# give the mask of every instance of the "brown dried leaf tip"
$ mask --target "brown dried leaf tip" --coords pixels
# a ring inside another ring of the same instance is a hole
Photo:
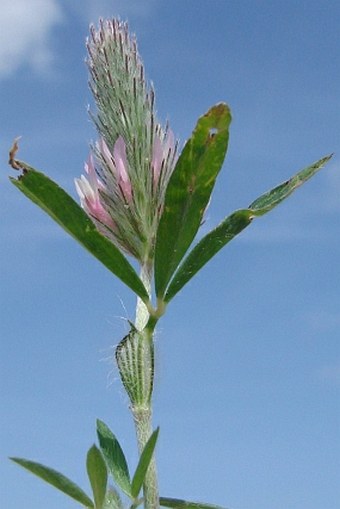
[[[18,142],[21,137],[16,137],[18,138],[15,138],[12,146],[9,152],[9,164],[13,169],[18,170],[24,170],[22,163],[15,158],[19,148]]]

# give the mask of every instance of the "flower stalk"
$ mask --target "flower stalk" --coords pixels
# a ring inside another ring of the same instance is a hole
[[[144,509],[158,509],[160,505],[159,502],[159,496],[157,472],[154,455],[150,463],[145,477],[143,486],[144,502]],[[151,404],[149,408],[132,409],[134,420],[139,450],[140,455],[152,433],[152,411]]]
[[[149,398],[145,406],[132,406],[131,409],[133,415],[138,443],[139,453],[141,454],[145,446],[153,431],[152,424],[152,395],[154,372],[154,355],[153,332],[146,328],[150,316],[144,303],[137,296],[136,317],[135,323],[138,329],[145,331],[144,341],[146,348],[147,356],[141,366],[142,370],[148,370],[147,377],[151,376],[152,380],[151,388]],[[144,497],[144,505],[145,509],[155,509],[159,508],[159,497],[157,471],[155,457],[153,456],[146,474],[143,487]],[[152,270],[151,266],[144,266],[141,270],[140,277],[151,297]]]
[[[130,406],[135,426],[139,453],[142,453],[153,431],[152,426],[152,397],[154,373],[154,354],[153,331],[146,327],[149,320],[149,313],[144,303],[138,297],[136,308],[136,317],[135,324],[129,334],[119,344],[116,351],[116,360],[123,385],[130,399]],[[146,509],[157,509],[159,505],[159,499],[157,475],[155,459],[153,457],[148,468],[143,484],[144,498],[144,505]],[[141,279],[151,295],[152,272],[150,266],[143,266],[141,272]]]

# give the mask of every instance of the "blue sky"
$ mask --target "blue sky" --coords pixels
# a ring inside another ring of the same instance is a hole
[[[7,152],[15,136],[22,135],[19,157],[48,174],[75,197],[73,179],[82,173],[90,140],[96,136],[85,111],[91,98],[87,86],[84,43],[89,23],[103,16],[121,15],[136,33],[148,76],[155,84],[159,118],[168,120],[182,143],[188,137],[198,117],[216,102],[227,101],[233,112],[229,151],[208,211],[204,231],[216,225],[228,212],[247,205],[258,195],[324,155],[337,152],[330,165],[268,216],[257,220],[224,250],[175,298],[157,329],[157,364],[154,421],[161,429],[157,457],[162,495],[209,502],[235,509],[337,509],[339,500],[340,448],[340,351],[340,218],[340,59],[340,4],[335,1],[225,1],[221,0],[123,1],[2,0],[0,8],[0,153],[2,170],[0,175],[1,365],[1,503],[7,509],[32,508],[71,509],[77,504],[7,461],[9,455],[26,457],[55,467],[89,491],[84,466],[86,451],[94,443],[96,416],[107,422],[119,438],[133,467],[138,456],[128,406],[112,362],[114,347],[127,331],[126,318],[133,317],[135,299],[116,279],[8,182]]]

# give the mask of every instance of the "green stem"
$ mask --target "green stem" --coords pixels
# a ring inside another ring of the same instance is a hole
[[[131,408],[133,415],[136,431],[139,453],[141,454],[148,440],[152,433],[152,407],[151,396],[148,405]],[[155,459],[153,457],[150,463],[143,486],[144,498],[144,509],[159,509],[159,498],[157,474]],[[149,313],[144,303],[138,298],[137,300],[135,325],[138,330],[142,330],[148,322],[149,318]],[[150,296],[151,296],[152,269],[147,265],[141,267],[141,272],[140,276]],[[152,333],[144,337],[146,341],[154,342]],[[143,366],[142,369],[150,369],[150,361],[147,366]],[[150,351],[154,350],[151,347]]]
[[[147,308],[143,301],[138,297],[137,298],[137,299],[135,325],[138,330],[142,330],[148,322],[149,317],[149,313]],[[150,264],[146,264],[141,267],[140,277],[150,297],[151,297],[152,268],[148,265]]]
[[[159,509],[159,498],[157,474],[155,458],[153,457],[148,468],[143,485],[144,501],[144,509]],[[134,420],[139,450],[140,455],[145,445],[152,433],[152,415],[151,404],[149,409],[132,409]]]

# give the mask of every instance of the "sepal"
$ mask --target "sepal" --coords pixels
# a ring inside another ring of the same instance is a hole
[[[116,349],[116,360],[123,385],[129,396],[133,408],[144,408],[149,406],[153,388],[154,372],[154,348],[150,330],[146,329],[139,331],[133,327],[127,336],[125,336]]]

